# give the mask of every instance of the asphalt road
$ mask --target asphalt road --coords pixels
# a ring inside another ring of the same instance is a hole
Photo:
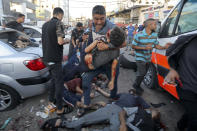
[[[48,119],[51,118],[56,117],[55,113],[49,116],[48,118],[44,119],[39,116],[36,116],[36,112],[41,111],[43,111],[44,107],[48,102],[47,97],[47,93],[46,93],[39,96],[32,97],[23,101],[20,105],[16,108],[10,111],[2,112],[0,112],[0,127],[10,116],[12,119],[11,121],[5,129],[5,131],[39,131],[39,126],[43,121]],[[162,89],[161,88],[153,89],[148,89],[142,85],[144,89],[144,92],[142,96],[149,104],[152,103],[156,104],[160,103],[164,103],[167,104],[158,108],[157,108],[160,112],[162,121],[167,128],[168,131],[174,131],[176,126],[176,123],[179,119],[184,110],[179,101]],[[136,73],[132,70],[120,68],[120,72],[118,82],[118,91],[119,93],[124,92],[128,92],[129,89],[132,88],[132,85],[135,79],[135,75]],[[99,101],[104,100],[102,101],[107,101],[107,99],[100,95],[95,98],[92,102]],[[76,115],[76,109],[75,111],[65,116],[68,118],[71,119],[73,115]],[[104,125],[100,126],[96,126],[96,128],[102,128]],[[60,130],[63,131],[63,129]]]

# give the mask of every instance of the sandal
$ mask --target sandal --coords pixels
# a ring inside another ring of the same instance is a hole
[[[64,111],[61,113],[55,113],[59,116],[61,116],[65,114],[71,113],[74,109],[72,106],[66,105],[64,107]]]

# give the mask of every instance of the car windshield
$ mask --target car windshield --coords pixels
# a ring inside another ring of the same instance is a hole
[[[6,32],[5,30],[5,32],[1,32],[0,35],[0,41],[1,41],[7,44],[12,47],[16,50],[20,51],[24,49],[24,48],[31,47],[38,47],[39,45],[34,43],[28,39],[25,35],[21,35],[21,34],[15,31]]]

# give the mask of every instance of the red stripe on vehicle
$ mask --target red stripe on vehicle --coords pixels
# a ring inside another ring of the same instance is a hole
[[[159,86],[166,90],[168,92],[176,98],[179,99],[176,89],[176,86],[175,86],[171,84],[167,84],[163,85],[164,81],[164,79],[161,75],[157,75],[158,79]]]
[[[162,55],[154,52],[152,52],[152,63],[159,65],[166,68],[166,69],[170,69],[170,67],[168,63],[167,56]]]

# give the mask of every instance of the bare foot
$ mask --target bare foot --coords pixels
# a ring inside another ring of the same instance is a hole
[[[111,80],[108,85],[108,87],[110,91],[114,89],[114,81]]]

